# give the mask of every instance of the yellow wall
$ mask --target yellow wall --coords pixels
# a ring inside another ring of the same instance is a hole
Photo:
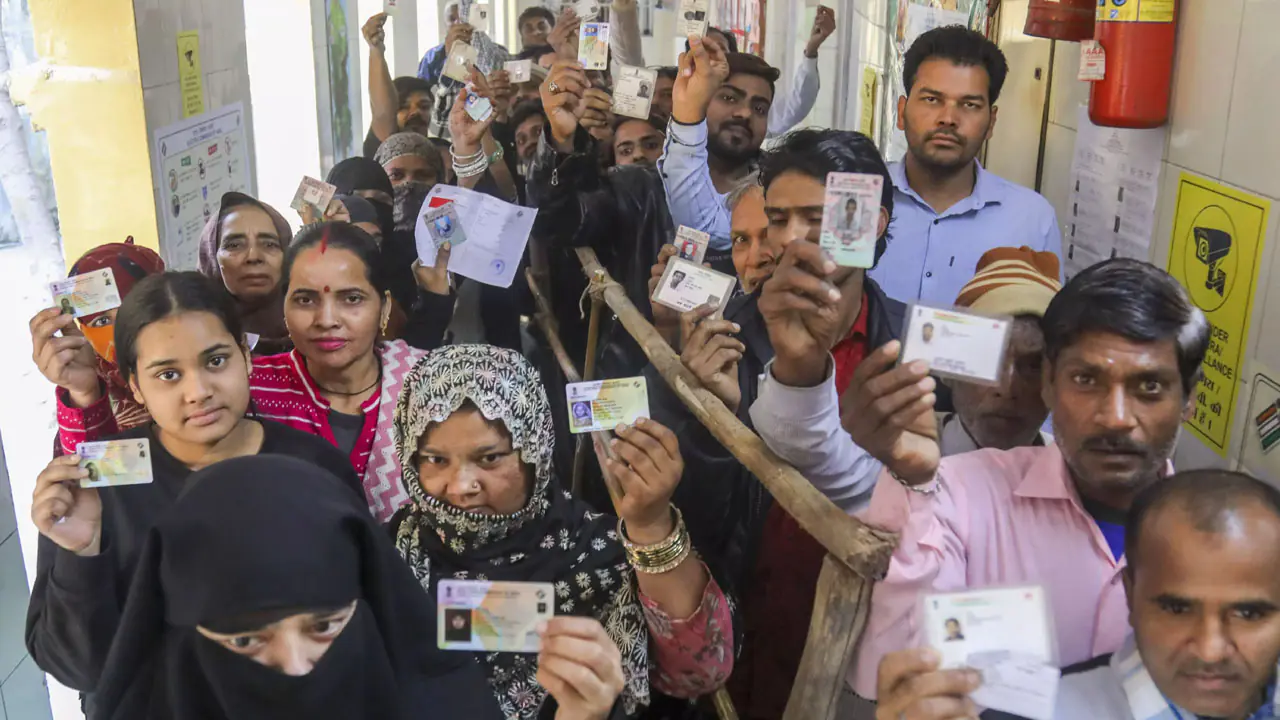
[[[69,264],[93,246],[134,236],[136,242],[155,249],[159,247],[132,0],[43,0],[30,4],[36,53],[48,66],[46,72],[17,79],[14,86],[15,99],[27,105],[37,126],[47,131],[65,257]]]

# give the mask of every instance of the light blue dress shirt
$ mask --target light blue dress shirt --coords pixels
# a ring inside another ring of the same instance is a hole
[[[1050,251],[1062,258],[1060,229],[1052,206],[1038,193],[1003,179],[977,165],[977,179],[972,194],[941,214],[936,213],[908,184],[904,163],[898,162],[888,166],[895,188],[891,237],[886,252],[870,275],[891,298],[908,303],[918,300],[937,305],[953,305],[961,289],[974,275],[977,264],[982,255],[993,248],[1027,246],[1037,251]]]
[[[658,160],[658,168],[666,193],[668,205],[674,225],[682,225],[710,234],[709,247],[718,250],[725,250],[731,247],[730,228],[730,213],[726,205],[727,193],[719,193],[714,186],[709,169],[707,144],[708,130],[706,120],[696,125],[687,125],[671,120],[668,125],[663,156]]]

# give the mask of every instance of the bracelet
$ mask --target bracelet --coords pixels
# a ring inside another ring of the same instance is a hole
[[[937,481],[936,478],[926,483],[919,485],[912,485],[893,471],[886,468],[890,476],[910,491],[925,495],[934,495],[940,491],[940,485]]]
[[[455,165],[461,164],[464,165],[472,163],[485,155],[483,149],[469,155],[462,155],[458,154],[455,147],[451,144],[450,149],[452,159]]]
[[[453,169],[457,178],[468,178],[480,175],[487,171],[489,166],[489,162],[487,157],[482,156],[479,160],[467,165],[459,165],[456,161],[453,165]]]
[[[490,165],[495,164],[501,160],[504,156],[504,147],[499,143],[494,153],[491,154],[488,159]]]
[[[651,545],[637,545],[626,536],[624,519],[618,518],[618,533],[629,562],[636,572],[647,574],[662,574],[673,570],[686,560],[692,551],[692,543],[680,510],[672,505],[676,521],[675,526],[669,536],[663,540]]]

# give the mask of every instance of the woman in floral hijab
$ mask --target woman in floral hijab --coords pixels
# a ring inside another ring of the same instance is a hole
[[[554,433],[550,406],[538,373],[519,353],[486,345],[456,345],[433,350],[407,377],[396,412],[395,438],[411,503],[390,521],[400,551],[432,598],[439,578],[545,582],[555,585],[556,614],[598,618],[621,651],[626,682],[621,701],[627,715],[636,715],[650,700],[650,685],[665,694],[689,698],[711,693],[728,678],[733,656],[729,614],[723,594],[688,546],[688,534],[669,502],[683,468],[675,435],[650,419],[618,430],[607,467],[625,493],[615,502],[626,525],[573,499],[558,482],[552,464]],[[546,697],[534,656],[514,653],[478,654],[506,718],[535,718]]]

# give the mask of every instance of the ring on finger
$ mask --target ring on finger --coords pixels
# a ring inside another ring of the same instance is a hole
[[[548,86],[548,90],[553,94],[558,94],[562,91],[560,87],[553,79]]]

